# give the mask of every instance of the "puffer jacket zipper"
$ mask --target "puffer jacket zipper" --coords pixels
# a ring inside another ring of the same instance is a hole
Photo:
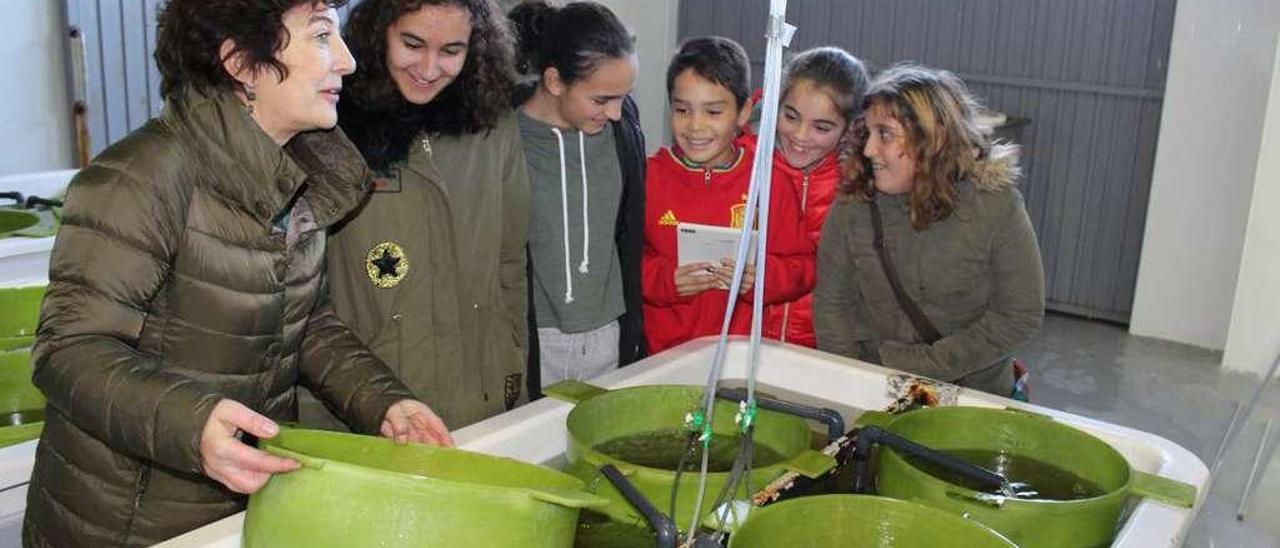
[[[807,204],[808,190],[810,182],[810,170],[806,168],[802,181],[802,186],[801,201],[800,206],[802,223],[807,209]],[[780,333],[780,339],[783,343],[787,341],[787,337],[789,325],[789,316],[791,303],[789,302],[784,305],[784,313]]]
[[[129,516],[119,538],[118,545],[123,546],[128,544],[128,540],[132,534],[132,527],[136,518],[140,512],[140,508],[143,497],[148,487],[152,468],[148,465],[142,465],[138,473],[138,477],[132,500],[132,508]]]

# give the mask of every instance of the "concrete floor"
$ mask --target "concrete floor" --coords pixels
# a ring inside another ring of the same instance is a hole
[[[1210,467],[1238,402],[1245,403],[1262,380],[1258,376],[1222,370],[1221,353],[1195,347],[1129,335],[1123,327],[1066,316],[1050,314],[1038,335],[1017,352],[1032,368],[1032,396],[1035,403],[1147,431],[1166,438],[1191,450]],[[1213,486],[1187,540],[1187,547],[1280,547],[1280,461],[1280,455],[1274,449],[1280,439],[1280,423],[1273,427],[1270,444],[1270,462],[1257,485],[1243,522],[1236,520],[1237,508],[1268,418],[1275,417],[1280,422],[1280,380],[1273,382],[1256,411],[1226,452],[1226,461],[1213,480]]]

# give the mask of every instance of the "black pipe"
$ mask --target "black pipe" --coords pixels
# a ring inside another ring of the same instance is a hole
[[[867,492],[868,475],[867,471],[869,455],[873,444],[887,445],[908,455],[924,460],[970,479],[982,485],[1002,489],[1007,485],[1007,480],[1004,476],[945,453],[934,450],[888,432],[877,426],[865,426],[858,431],[853,455],[856,465],[853,487],[854,494]]]
[[[640,512],[654,532],[655,536],[655,547],[660,548],[676,548],[678,539],[678,532],[673,520],[660,512],[646,499],[616,467],[611,464],[605,464],[598,469],[635,509]]]
[[[700,534],[694,539],[693,548],[723,548],[723,544],[717,539],[717,535],[707,534]]]
[[[18,207],[22,207],[24,204],[24,199],[23,195],[19,192],[15,191],[8,191],[4,192],[0,192],[0,199],[10,199],[15,201]]]
[[[869,484],[871,475],[869,471],[869,463],[871,455],[871,445],[875,443],[874,435],[867,432],[870,427],[865,427],[852,433],[855,437],[851,456],[854,466],[851,493],[856,494],[866,494],[871,492]],[[867,441],[862,443],[863,435],[867,435]]]
[[[54,199],[48,199],[32,195],[34,196],[28,196],[25,201],[25,206],[28,210],[38,206],[53,207],[62,207],[64,202]]]
[[[837,412],[827,408],[820,408],[764,397],[757,395],[756,399],[758,407],[822,422],[827,426],[829,442],[839,438],[845,433],[843,417]],[[746,389],[736,388],[719,388],[716,393],[717,398],[736,401],[741,401],[745,399],[747,394]]]

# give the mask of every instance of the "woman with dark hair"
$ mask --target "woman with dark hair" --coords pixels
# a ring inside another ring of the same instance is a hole
[[[844,196],[831,207],[818,250],[818,282],[814,294],[814,325],[819,349],[1007,397],[1015,394],[1014,347],[1034,334],[1044,316],[1043,273],[1036,237],[1015,182],[1019,173],[1015,146],[990,142],[987,130],[978,124],[980,108],[960,79],[945,71],[904,64],[885,71],[874,80],[865,96],[860,129],[862,148],[846,158]]]
[[[23,534],[24,546],[147,546],[244,509],[245,493],[255,492],[274,474],[297,469],[298,463],[259,451],[243,440],[274,437],[278,421],[296,419],[295,383],[306,384],[360,431],[420,442],[452,443],[443,425],[333,314],[324,289],[325,228],[355,207],[366,186],[367,169],[341,131],[311,131],[334,127],[342,78],[356,67],[337,30],[337,0],[170,0],[158,15],[157,55],[165,112],[102,153],[72,181],[53,254],[34,354],[34,383],[47,397],[46,419],[29,488]]]
[[[352,10],[345,32],[361,70],[348,80],[339,109],[341,125],[376,172],[373,193],[334,231],[328,263],[336,312],[419,396],[429,400],[447,423],[458,428],[510,409],[527,399],[524,390],[526,324],[525,239],[529,196],[518,127],[509,103],[513,85],[511,42],[505,21],[490,0],[366,0]],[[338,425],[312,400],[304,400],[303,422],[332,428]]]
[[[516,91],[521,133],[531,185],[530,233],[530,328],[530,392],[562,379],[589,379],[644,357],[640,279],[644,202],[645,150],[635,102],[629,96],[637,76],[632,36],[610,10],[594,2],[575,2],[556,8],[541,1],[519,4],[509,15],[519,36],[518,68],[531,79]]]

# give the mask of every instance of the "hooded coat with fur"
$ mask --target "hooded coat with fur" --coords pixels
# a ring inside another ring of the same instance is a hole
[[[1044,277],[1038,244],[1021,194],[1013,183],[1018,173],[1011,156],[999,155],[980,161],[970,178],[955,185],[955,209],[949,216],[918,231],[911,225],[907,195],[876,197],[883,217],[884,243],[905,291],[944,336],[932,344],[925,344],[895,298],[873,244],[873,230],[867,202],[842,194],[829,211],[818,252],[818,279],[814,294],[814,324],[819,349],[1008,397],[1013,385],[1011,358],[1015,347],[1029,338],[1041,324],[1044,307]]]

